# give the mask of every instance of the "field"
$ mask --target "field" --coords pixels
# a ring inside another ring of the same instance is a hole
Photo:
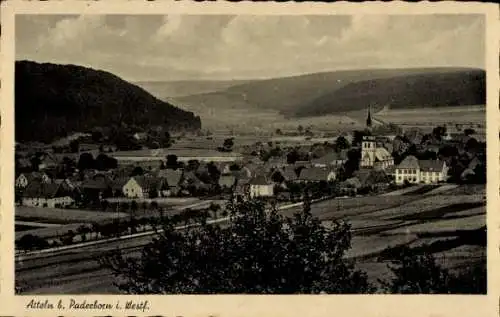
[[[88,225],[95,222],[102,223],[113,221],[115,219],[128,219],[131,213],[123,212],[109,212],[89,210],[71,209],[43,208],[23,207],[16,207],[15,211],[16,229],[16,240],[26,234],[34,234],[41,237],[52,237],[67,233],[69,229],[74,231],[82,225]],[[157,199],[159,206],[168,206],[164,211],[171,215],[178,213],[187,208],[196,209],[207,208],[213,202],[221,205],[224,201],[210,200],[200,200],[196,198],[161,198]],[[150,200],[143,200],[135,199],[139,206],[139,209],[134,216],[135,218],[152,217],[160,216],[158,211],[150,209],[146,210],[142,209],[142,201],[150,202]],[[132,199],[122,198],[112,199],[112,201],[125,201],[130,202]],[[32,222],[36,226],[28,226]]]
[[[353,233],[352,246],[346,256],[355,260],[357,267],[366,271],[371,282],[377,283],[378,278],[390,277],[390,272],[387,267],[387,260],[382,260],[380,256],[399,246],[405,245],[423,248],[431,252],[446,267],[452,269],[465,265],[473,264],[484,259],[485,249],[485,241],[475,239],[473,233],[486,226],[486,208],[484,198],[484,185],[471,185],[453,186],[443,185],[441,190],[423,191],[434,186],[414,186],[401,191],[394,191],[392,195],[338,199],[325,201],[312,205],[311,213],[327,224],[336,219],[345,221],[350,224]],[[287,216],[291,215],[298,209],[286,211]]]
[[[404,126],[423,127],[436,127],[434,126],[445,124],[453,126],[456,124],[472,125],[475,130],[479,132],[484,132],[486,123],[486,107],[483,105],[478,105],[474,106],[465,106],[446,108],[429,108],[407,109],[384,109],[374,115],[375,118],[385,122],[389,122]]]
[[[69,209],[47,208],[25,207],[15,207],[15,216],[17,220],[43,222],[65,224],[77,222],[97,222],[111,219],[125,217],[129,215],[125,213],[93,211],[91,210]]]

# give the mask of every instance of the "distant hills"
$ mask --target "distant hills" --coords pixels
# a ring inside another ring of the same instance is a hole
[[[249,82],[249,80],[185,80],[183,81],[147,81],[133,82],[137,85],[146,90],[158,98],[162,99],[209,93],[224,90],[232,86],[244,84]]]
[[[354,111],[365,110],[369,104],[374,105],[377,110],[387,106],[391,108],[438,107],[485,104],[486,100],[485,86],[485,72],[479,69],[457,68],[422,68],[420,69],[384,69],[341,71],[328,72],[281,78],[251,81],[234,85],[210,92],[178,97],[173,99],[184,107],[197,110],[202,108],[215,109],[237,109],[271,111],[276,111],[288,117],[310,117],[328,114],[341,115]],[[156,90],[162,90],[159,83]]]
[[[27,61],[17,61],[15,67],[15,135],[16,141],[51,141],[72,132],[83,131],[96,127],[108,127],[112,125],[119,126],[123,124],[144,127],[155,125],[164,127],[169,130],[196,130],[201,128],[201,119],[192,112],[184,111],[167,102],[158,99],[145,90],[122,79],[108,72],[72,65],[60,65]]]

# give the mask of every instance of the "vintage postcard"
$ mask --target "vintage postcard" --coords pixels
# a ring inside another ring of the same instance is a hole
[[[499,6],[475,3],[232,3],[87,1],[7,2],[2,4],[1,248],[0,314],[13,316],[395,316],[497,316],[499,309],[499,120]]]

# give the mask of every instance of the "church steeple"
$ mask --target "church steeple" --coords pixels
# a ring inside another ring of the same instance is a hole
[[[371,110],[371,106],[369,105],[368,109],[368,113],[366,121],[366,126],[369,128],[373,127],[372,126]]]

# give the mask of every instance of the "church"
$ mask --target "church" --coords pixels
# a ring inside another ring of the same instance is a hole
[[[394,159],[387,149],[382,146],[383,141],[374,136],[364,136],[362,142],[360,168],[386,169],[390,167],[394,166]],[[366,122],[367,129],[371,131],[372,125],[371,110],[369,106]]]

